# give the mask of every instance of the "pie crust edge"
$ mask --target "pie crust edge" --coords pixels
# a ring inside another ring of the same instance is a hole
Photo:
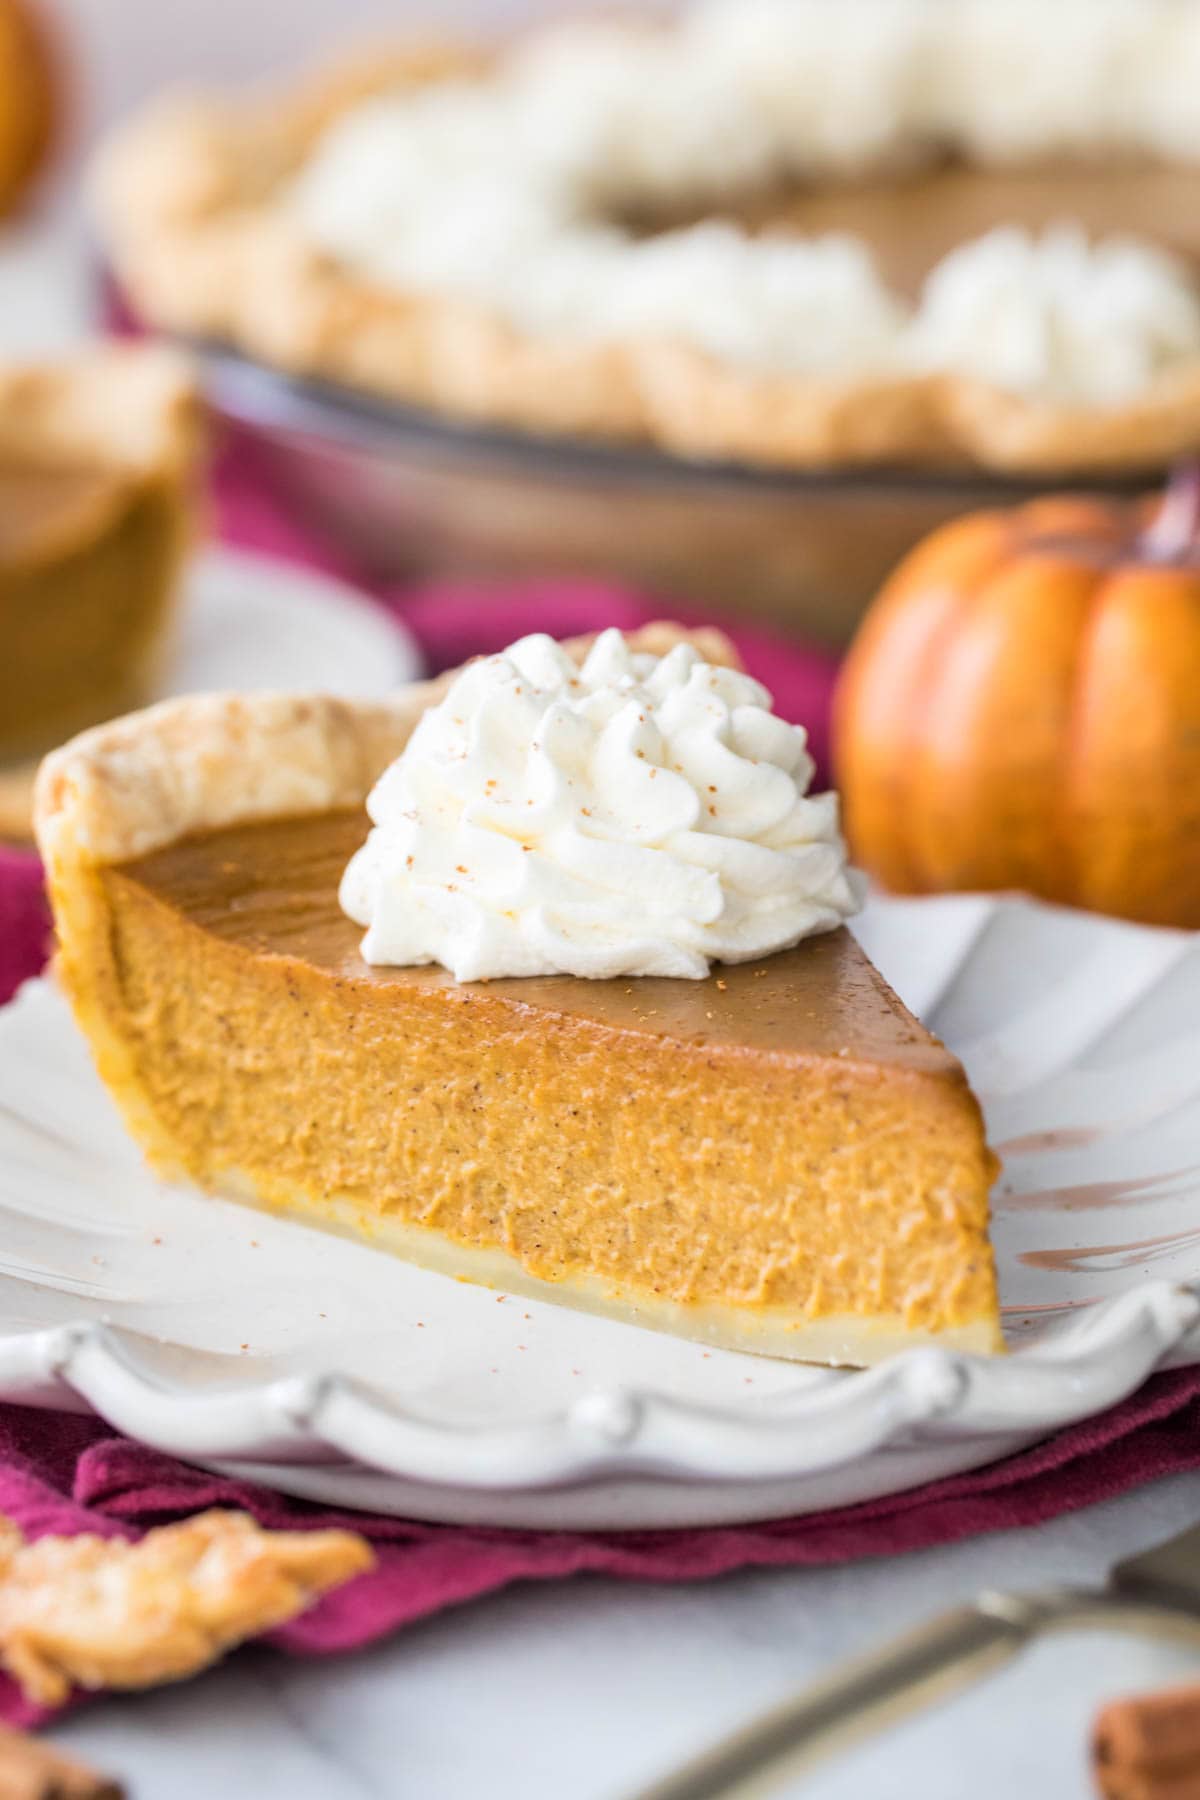
[[[173,479],[191,467],[203,434],[201,395],[196,377],[186,358],[169,348],[141,344],[106,344],[55,360],[7,361],[0,363],[0,453],[47,466],[84,463],[152,478]]]
[[[35,787],[35,832],[52,880],[56,870],[128,861],[192,833],[278,817],[320,812],[362,803],[381,770],[399,754],[424,711],[439,700],[460,671],[454,669],[428,681],[409,684],[382,701],[340,699],[325,695],[269,692],[199,694],[170,699],[86,731],[42,760]],[[713,628],[688,629],[658,621],[626,635],[632,650],[662,656],[679,643],[690,643],[708,662],[739,667],[736,651],[724,633]],[[563,647],[581,663],[595,636],[568,639]]]

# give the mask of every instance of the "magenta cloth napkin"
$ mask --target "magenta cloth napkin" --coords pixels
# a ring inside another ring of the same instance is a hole
[[[289,1652],[320,1656],[359,1647],[411,1621],[522,1579],[558,1578],[586,1571],[645,1581],[699,1580],[745,1566],[819,1565],[917,1549],[984,1532],[1031,1525],[1169,1473],[1200,1466],[1200,1370],[1160,1376],[1126,1404],[988,1469],[843,1511],[749,1527],[623,1534],[561,1534],[444,1527],[330,1511],[195,1469],[115,1435],[101,1420],[0,1405],[0,1508],[33,1537],[51,1533],[133,1533],[213,1504],[247,1508],[263,1525],[296,1528],[343,1524],[367,1533],[378,1551],[378,1566],[276,1633],[270,1640]],[[468,585],[427,587],[400,597],[376,596],[403,616],[420,639],[432,671],[540,628],[561,635],[668,615],[699,623],[694,609],[649,603],[595,584],[542,582],[487,595]],[[824,762],[832,670],[827,660],[758,631],[732,630],[749,668],[772,688],[782,714],[807,724],[817,760]],[[0,850],[0,1000],[43,963],[47,924],[39,867],[32,855]],[[223,483],[219,500],[225,537],[348,577],[355,573],[313,546],[248,483]],[[45,1717],[0,1676],[0,1719],[30,1725]]]
[[[0,1005],[9,999],[21,981],[38,972],[48,951],[50,926],[39,861],[31,854],[0,845]]]

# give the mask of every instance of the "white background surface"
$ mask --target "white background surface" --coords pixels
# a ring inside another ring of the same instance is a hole
[[[294,1800],[613,1800],[830,1665],[980,1588],[1092,1579],[1110,1562],[1200,1517],[1200,1479],[1181,1477],[1034,1532],[1006,1534],[919,1555],[827,1571],[756,1572],[668,1590],[585,1578],[540,1589],[529,1586],[412,1628],[384,1647],[336,1662],[301,1664],[263,1650],[244,1652],[211,1676],[153,1696],[101,1700],[58,1730],[61,1741],[127,1779],[135,1800],[241,1800],[279,1792]],[[1081,1800],[1087,1793],[1083,1736],[1092,1708],[1115,1692],[1200,1673],[1200,1658],[1132,1640],[1082,1638],[1051,1641],[969,1698],[804,1785],[815,1800],[1009,1800]],[[296,61],[351,22],[391,20],[416,10],[393,0],[60,0],[60,9],[93,50],[91,107],[106,114],[181,67],[191,78],[259,69],[284,56]],[[11,239],[0,251],[0,348],[59,341],[78,332],[85,288],[78,239],[58,232]],[[429,13],[443,22],[479,9],[430,0]],[[493,0],[492,15],[528,10]]]

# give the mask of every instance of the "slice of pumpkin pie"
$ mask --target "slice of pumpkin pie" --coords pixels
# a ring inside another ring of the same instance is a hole
[[[158,675],[170,640],[179,572],[195,534],[196,494],[203,435],[200,400],[194,377],[176,357],[157,348],[102,346],[53,363],[0,365],[0,710],[0,836],[28,837],[33,777],[41,753],[81,728],[145,702]]]
[[[42,765],[35,817],[59,931],[58,971],[105,1080],[156,1168],[366,1239],[433,1268],[728,1346],[803,1359],[864,1364],[918,1341],[989,1351],[1000,1346],[987,1197],[996,1166],[961,1065],[901,1004],[843,925],[858,903],[831,796],[811,796],[803,733],[779,720],[721,636],[661,626],[564,647],[539,637],[380,704],[273,695],[197,697],[170,702],[80,736]]]

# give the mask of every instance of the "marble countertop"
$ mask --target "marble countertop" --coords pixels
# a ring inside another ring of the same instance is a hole
[[[297,1800],[616,1800],[849,1655],[989,1587],[1095,1580],[1110,1563],[1200,1518],[1200,1477],[1180,1477],[1029,1533],[1003,1534],[911,1556],[829,1570],[752,1572],[702,1584],[656,1587],[586,1577],[541,1588],[527,1585],[411,1628],[380,1648],[335,1661],[302,1663],[264,1649],[244,1651],[204,1678],[147,1696],[99,1699],[56,1730],[63,1745],[126,1780],[135,1800],[249,1800],[274,1790]],[[1091,1636],[1051,1640],[965,1698],[808,1779],[801,1791],[823,1800],[962,1800],[969,1781],[972,1800],[1082,1800],[1089,1793],[1084,1752],[1087,1723],[1099,1702],[1119,1692],[1200,1675],[1200,1655],[1133,1639]],[[62,222],[8,235],[0,255],[0,352],[52,349],[77,337],[87,319],[86,263],[73,230]]]
[[[299,1800],[617,1800],[832,1665],[973,1595],[981,1588],[1093,1581],[1114,1561],[1185,1527],[1200,1515],[1200,1478],[1187,1475],[1029,1532],[1000,1534],[933,1551],[832,1569],[743,1573],[705,1584],[658,1587],[593,1578],[518,1588],[413,1627],[372,1651],[329,1662],[303,1662],[251,1648],[192,1684],[144,1696],[101,1699],[56,1730],[60,1744],[127,1780],[134,1800],[242,1800],[277,1791]],[[979,1800],[1085,1800],[1087,1724],[1099,1703],[1117,1694],[1200,1676],[1200,1653],[1108,1634],[1050,1639],[958,1701],[913,1722],[784,1791],[823,1800],[944,1800]]]

